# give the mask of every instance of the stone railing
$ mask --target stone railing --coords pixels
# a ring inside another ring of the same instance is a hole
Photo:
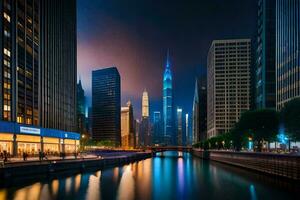
[[[206,151],[194,149],[193,154],[198,157],[228,164],[245,168],[265,173],[278,176],[296,180],[300,181],[300,156],[294,155],[267,153],[242,152],[222,151]]]

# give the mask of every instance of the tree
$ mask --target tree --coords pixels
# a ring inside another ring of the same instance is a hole
[[[287,133],[289,140],[299,140],[300,138],[300,98],[296,98],[286,103],[280,113],[281,121],[283,124]]]
[[[279,124],[279,115],[275,110],[269,109],[259,109],[261,110],[248,111],[242,114],[242,115],[239,121],[236,125],[235,131],[234,132],[236,137],[237,134],[241,134],[242,136],[238,138],[241,143],[248,141],[248,138],[251,138],[252,140],[257,142],[258,150],[259,151],[261,151],[262,143],[264,141],[266,141],[271,142],[275,140],[277,135]]]

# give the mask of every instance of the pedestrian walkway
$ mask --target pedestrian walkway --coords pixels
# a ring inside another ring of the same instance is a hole
[[[87,155],[89,154],[80,155],[80,154],[75,157],[76,156],[65,156],[64,158],[57,156],[48,156],[43,159],[44,160],[39,160],[39,157],[28,157],[24,162],[23,158],[19,157],[17,157],[9,158],[7,162],[5,162],[2,160],[0,160],[1,163],[0,166],[1,167],[16,165],[23,165],[35,163],[41,164],[41,162],[44,163],[49,163],[49,161],[56,162],[64,162],[77,160],[79,161],[83,159],[96,159],[101,157],[94,155]]]

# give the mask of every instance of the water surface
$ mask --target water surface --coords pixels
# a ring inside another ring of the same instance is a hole
[[[259,199],[291,199],[297,193],[297,185],[287,181],[251,172],[238,168],[212,162],[202,160],[194,157],[187,153],[169,152],[165,152],[163,155],[126,165],[118,167],[72,175],[63,175],[55,178],[51,177],[45,180],[23,184],[21,180],[18,186],[4,188],[0,189],[0,199],[32,200],[39,199],[45,200],[50,199],[89,199],[93,200],[102,199],[120,199],[124,200],[143,199],[163,199],[161,200],[174,199],[250,199],[254,200]]]

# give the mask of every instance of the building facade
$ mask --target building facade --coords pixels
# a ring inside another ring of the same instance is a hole
[[[200,113],[199,96],[199,86],[198,79],[196,79],[195,83],[195,87],[193,103],[193,117],[192,122],[193,128],[192,126],[193,138],[193,143],[196,143],[200,141]]]
[[[117,146],[121,146],[121,96],[120,92],[121,86],[119,73],[116,67],[111,67],[98,70],[92,71],[92,138],[96,140],[103,141],[109,141],[113,142]]]
[[[131,101],[127,102],[127,106],[121,108],[121,143],[123,148],[135,148],[135,136],[134,127],[133,108],[131,102],[129,102]]]
[[[86,105],[85,102],[85,95],[84,91],[82,87],[81,80],[79,80],[79,83],[77,85],[77,132],[78,132],[82,135],[87,133],[85,110]]]
[[[149,110],[149,100],[148,93],[145,89],[143,92],[142,99],[142,117],[141,121],[140,138],[140,143],[145,146],[152,144],[152,141],[150,127]]]
[[[159,111],[154,111],[153,114],[153,143],[155,144],[159,144],[163,142],[163,135],[162,131],[163,133],[162,124],[162,119],[161,112]]]
[[[182,146],[183,144],[183,117],[182,108],[178,107],[177,108],[177,118],[176,122],[177,128],[177,145]]]
[[[258,0],[258,26],[257,39],[256,62],[256,82],[255,86],[256,92],[256,109],[267,108],[276,108],[276,80],[275,59],[276,51],[275,53],[276,41],[276,3],[272,0]]]
[[[299,17],[300,11],[300,4],[299,0],[276,0],[276,108],[279,110],[283,108],[285,103],[296,97],[300,97],[300,26],[300,21]]]
[[[76,130],[76,79],[77,75],[76,52],[76,1],[72,0],[67,2],[58,0],[52,1],[48,0],[42,1],[35,0],[25,1],[20,1],[4,0],[0,2],[0,41],[0,111],[0,120],[9,127],[14,127],[18,129],[31,129],[37,131],[27,131],[15,130],[9,134],[13,134],[13,149],[11,153],[15,155],[19,152],[27,151],[29,146],[32,152],[36,153],[44,147],[42,146],[21,145],[17,140],[24,136],[41,133],[43,128],[58,129],[57,131],[65,131],[70,133]],[[0,129],[1,134],[13,129],[4,129],[4,124]],[[38,141],[38,136],[34,135],[32,139]],[[23,142],[31,143],[30,138]],[[53,137],[58,136],[53,133]]]
[[[164,73],[163,78],[163,125],[164,137],[165,143],[169,144],[174,143],[175,139],[175,135],[173,131],[173,122],[174,124],[173,117],[173,94],[172,87],[173,89],[172,82],[172,76],[171,65],[169,57],[169,54],[168,54]]]
[[[251,39],[237,39],[235,40],[217,40],[213,41],[208,54],[207,89],[207,134],[209,138],[229,131],[239,119],[242,112],[250,109],[250,83],[251,79],[250,75],[251,57]]]

